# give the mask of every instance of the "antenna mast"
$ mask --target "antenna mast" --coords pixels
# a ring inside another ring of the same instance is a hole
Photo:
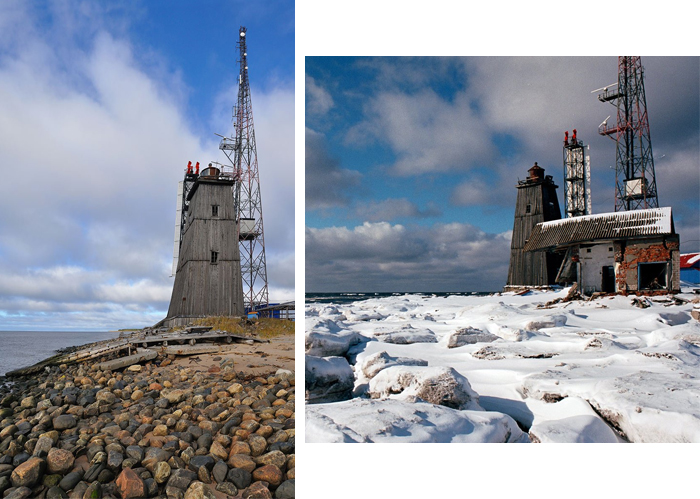
[[[257,156],[247,61],[246,28],[241,26],[238,40],[240,70],[237,102],[233,109],[233,122],[235,136],[231,138],[223,137],[219,146],[234,166],[234,173],[238,178],[233,191],[234,199],[238,208],[238,217],[237,224],[245,307],[249,311],[261,306],[265,306],[269,303],[264,239],[262,207],[259,180]]]
[[[568,217],[573,217],[587,215],[591,214],[590,210],[591,206],[590,199],[590,169],[589,158],[584,158],[584,145],[582,141],[578,140],[576,128],[574,129],[572,138],[569,140],[569,131],[565,132],[565,137],[563,149],[565,189],[565,210]]]
[[[599,134],[613,138],[616,142],[616,175],[615,212],[659,207],[657,192],[644,85],[643,67],[639,56],[618,56],[618,82],[604,88],[598,99],[602,102],[610,102],[617,106],[617,124],[609,128],[606,120],[599,126]]]

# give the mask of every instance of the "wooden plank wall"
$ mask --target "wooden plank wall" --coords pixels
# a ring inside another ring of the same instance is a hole
[[[242,315],[244,311],[239,249],[236,227],[236,209],[234,205],[230,182],[220,182],[200,181],[190,203],[188,221],[184,232],[178,265],[168,316],[225,316]],[[217,251],[217,263],[211,264],[211,251]],[[218,216],[212,216],[212,205],[218,205]]]
[[[518,189],[511,246],[511,255],[507,285],[525,285],[536,286],[552,284],[556,276],[556,272],[552,275],[550,258],[546,252],[524,252],[523,249],[536,224],[561,218],[561,214],[554,183],[547,180],[518,185]],[[527,205],[530,205],[530,212],[527,214]]]

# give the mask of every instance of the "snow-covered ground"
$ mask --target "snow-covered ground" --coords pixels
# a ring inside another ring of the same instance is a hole
[[[306,442],[700,442],[700,323],[690,315],[694,306],[700,306],[697,294],[652,297],[616,296],[564,302],[568,289],[557,291],[531,291],[524,295],[505,293],[488,296],[447,296],[403,295],[344,304],[306,304],[305,313],[307,356]]]

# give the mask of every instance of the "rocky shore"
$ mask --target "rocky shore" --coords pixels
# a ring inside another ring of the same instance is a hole
[[[274,353],[280,342],[290,344],[293,357],[293,338],[271,339],[272,355],[256,345],[256,355],[266,360],[263,366],[251,364],[249,357],[237,365],[236,355],[203,355],[187,360],[162,357],[118,371],[100,371],[94,362],[48,367],[38,374],[14,380],[0,387],[0,493],[4,499],[42,498],[133,498],[220,499],[294,498],[295,458],[295,377],[289,361],[275,363]]]

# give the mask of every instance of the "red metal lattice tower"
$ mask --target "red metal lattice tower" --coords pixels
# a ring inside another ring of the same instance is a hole
[[[621,211],[659,207],[658,199],[644,85],[644,73],[639,56],[620,56],[618,60],[618,82],[605,88],[598,98],[601,102],[610,102],[617,106],[617,124],[608,128],[607,119],[599,126],[599,134],[613,138],[616,142],[616,174],[615,211]]]
[[[238,208],[238,220],[239,244],[245,306],[248,311],[269,304],[263,224],[263,218],[253,117],[248,71],[246,39],[246,27],[240,27],[237,45],[239,50],[239,84],[237,102],[233,109],[234,137],[221,139],[220,148],[233,164],[234,174],[239,178],[234,191],[234,195]]]

